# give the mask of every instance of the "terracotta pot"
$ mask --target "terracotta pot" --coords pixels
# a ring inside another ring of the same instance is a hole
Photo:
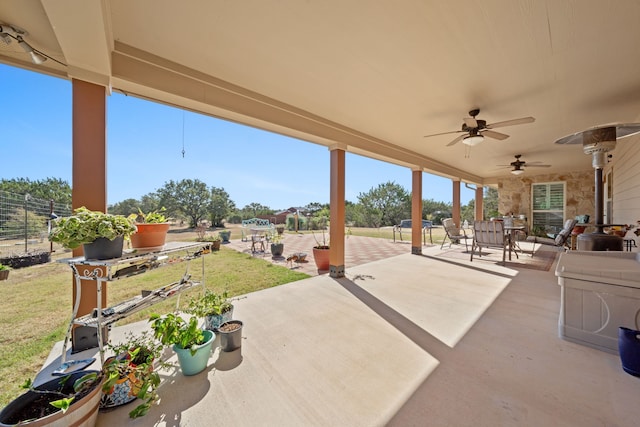
[[[329,256],[329,252],[330,252],[328,248],[324,249],[319,249],[314,246],[313,251],[314,260],[316,264],[318,270],[329,270],[330,263]]]
[[[138,231],[131,236],[131,244],[133,249],[155,249],[162,248],[164,245],[166,240],[166,236],[169,229],[169,223],[143,223],[141,224],[136,224]]]

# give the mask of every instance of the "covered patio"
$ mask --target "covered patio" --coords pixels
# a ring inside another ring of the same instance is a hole
[[[451,259],[440,256],[442,251],[436,246],[427,248],[422,256],[405,254],[351,267],[345,278],[335,279],[326,274],[250,294],[237,302],[234,317],[244,321],[242,348],[232,353],[214,351],[207,370],[193,377],[185,377],[177,370],[162,373],[161,402],[144,417],[134,421],[128,419],[128,405],[99,415],[97,426],[125,425],[162,426],[226,424],[237,426],[273,425],[288,426],[427,426],[511,426],[534,425],[573,426],[633,426],[640,415],[640,408],[635,403],[640,392],[640,381],[622,371],[619,356],[563,340],[558,335],[559,289],[552,264],[549,271],[501,266],[486,260]],[[125,331],[147,328],[144,322],[113,330],[112,341]],[[54,366],[60,350],[55,347],[50,359]]]

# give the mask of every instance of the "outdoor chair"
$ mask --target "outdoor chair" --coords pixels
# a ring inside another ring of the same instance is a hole
[[[554,246],[561,250],[565,250],[570,249],[570,241],[569,239],[573,230],[577,223],[577,219],[567,219],[564,224],[563,229],[553,238],[544,237],[536,236],[528,236],[526,241],[533,243],[532,254],[535,252],[535,244],[537,243]]]
[[[466,250],[468,253],[468,245],[467,240],[473,238],[473,236],[468,236],[465,230],[458,227],[454,223],[452,218],[447,218],[442,220],[442,223],[445,231],[445,235],[441,245],[441,249],[443,248],[444,244],[448,238],[450,242],[449,247],[454,243],[458,244],[462,240],[464,240]]]
[[[473,256],[477,247],[478,251],[478,256],[482,256],[482,248],[490,247],[501,248],[503,252],[502,259],[502,264],[505,265],[505,258],[506,252],[509,248],[509,240],[506,235],[502,221],[486,221],[474,221],[473,232],[473,240],[470,261],[473,261]]]

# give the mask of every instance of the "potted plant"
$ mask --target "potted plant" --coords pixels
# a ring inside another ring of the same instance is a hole
[[[72,250],[83,244],[86,259],[104,259],[117,258],[122,255],[123,239],[128,239],[137,229],[133,221],[121,215],[114,215],[90,210],[83,206],[74,210],[74,215],[55,219],[49,237],[50,241],[59,243]]]
[[[201,329],[198,325],[197,317],[192,316],[188,322],[176,314],[170,313],[165,316],[160,316],[154,313],[150,319],[155,336],[163,345],[172,345],[173,350],[177,353],[180,367],[183,374],[187,376],[194,375],[204,370],[207,366],[208,360],[211,354],[212,346],[215,335],[212,331]]]
[[[223,230],[218,233],[221,239],[222,239],[222,243],[229,243],[231,231],[229,230]]]
[[[0,280],[7,280],[9,275],[9,272],[11,268],[2,264],[0,264]]]
[[[240,320],[229,320],[220,325],[218,329],[218,333],[220,334],[220,345],[221,351],[230,352],[235,350],[241,347],[242,334],[242,330],[243,324]]]
[[[160,360],[164,346],[153,338],[150,332],[145,331],[138,335],[129,332],[124,341],[118,344],[109,344],[108,348],[113,352],[114,356],[107,359],[102,368],[105,378],[102,388],[102,395],[100,403],[100,408],[110,408],[126,404],[138,398],[142,399],[142,403],[128,413],[131,418],[143,416],[148,412],[152,404],[160,398],[156,391],[160,384],[160,377],[153,364],[168,365]]]
[[[197,241],[204,242],[211,242],[211,249],[212,251],[216,251],[220,250],[221,240],[220,236],[205,236],[197,238]]]
[[[0,426],[6,427],[18,424],[22,426],[64,426],[74,425],[83,426],[95,426],[99,405],[101,385],[104,378],[100,371],[77,371],[55,379],[35,387],[29,379],[21,386],[29,391],[19,396],[0,411]]]
[[[135,223],[137,228],[137,232],[131,235],[131,244],[133,249],[155,249],[162,248],[165,243],[167,234],[170,226],[168,220],[163,213],[167,210],[164,207],[158,210],[145,213],[138,207],[138,213],[132,213],[128,218]]]
[[[313,252],[314,260],[316,264],[318,270],[329,270],[330,266],[329,253],[330,248],[328,239],[325,238],[325,233],[323,229],[322,234],[322,240],[318,239],[315,234],[313,234],[316,244],[313,248]]]
[[[283,234],[285,229],[285,225],[283,224],[279,224],[277,225],[276,226],[276,231],[278,235],[282,235]]]
[[[189,301],[188,308],[184,311],[198,317],[204,318],[205,322],[205,327],[207,330],[216,331],[222,323],[231,320],[234,307],[226,290],[222,293],[217,293],[213,291],[208,290],[199,298],[194,298]]]
[[[282,257],[282,255],[284,251],[284,244],[282,241],[282,235],[280,234],[276,234],[271,237],[271,251],[272,257]]]

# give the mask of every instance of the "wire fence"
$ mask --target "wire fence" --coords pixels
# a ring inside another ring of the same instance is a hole
[[[0,191],[0,258],[20,254],[27,254],[37,252],[53,252],[57,246],[52,245],[48,240],[48,234],[50,230],[51,220],[56,217],[71,215],[71,206],[64,204],[56,204],[54,200],[37,199],[27,194],[18,194]]]

